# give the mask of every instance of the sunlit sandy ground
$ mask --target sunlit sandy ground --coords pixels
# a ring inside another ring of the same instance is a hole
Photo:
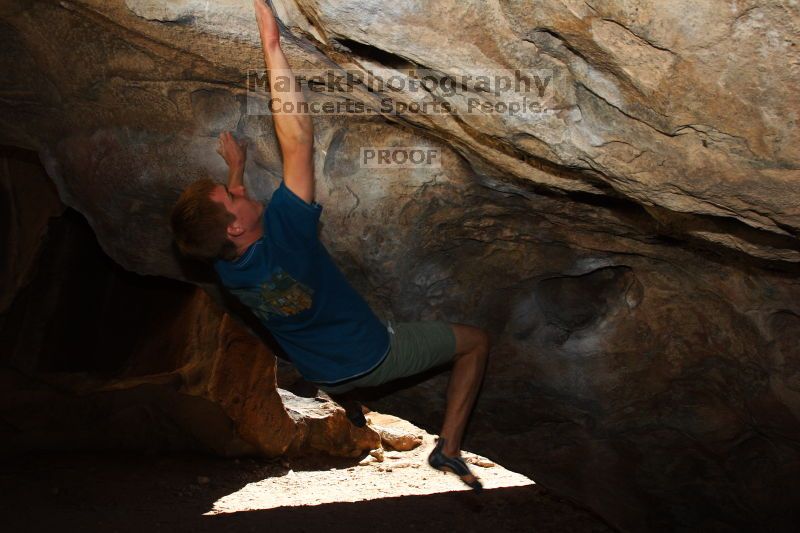
[[[336,502],[353,502],[381,498],[431,494],[458,491],[472,491],[457,476],[432,469],[427,463],[427,456],[435,445],[435,437],[405,421],[405,430],[423,436],[423,444],[410,451],[385,451],[383,461],[379,462],[370,457],[364,465],[327,468],[318,461],[303,461],[293,465],[287,462],[281,465],[281,470],[268,477],[249,483],[237,491],[217,500],[208,514],[228,513],[241,511],[300,505],[315,505]],[[462,456],[469,462],[474,474],[480,478],[486,491],[497,488],[533,485],[533,481],[522,475],[508,470],[488,459],[465,451]]]

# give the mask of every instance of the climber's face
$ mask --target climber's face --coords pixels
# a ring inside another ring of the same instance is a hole
[[[249,234],[260,229],[261,225],[261,217],[264,210],[264,206],[261,202],[252,199],[247,195],[246,190],[243,186],[229,188],[220,184],[212,192],[210,196],[213,201],[220,203],[235,217],[234,221],[229,224],[228,231],[229,237],[234,238]]]

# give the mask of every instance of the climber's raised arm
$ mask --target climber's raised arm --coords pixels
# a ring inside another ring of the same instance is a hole
[[[280,34],[277,22],[270,6],[263,0],[254,0],[256,18],[269,77],[272,116],[283,159],[284,182],[290,190],[309,204],[314,201],[313,146],[313,126],[310,115],[296,112],[305,103],[302,91],[293,74],[280,45]]]

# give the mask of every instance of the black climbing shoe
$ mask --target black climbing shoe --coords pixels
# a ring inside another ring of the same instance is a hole
[[[360,402],[352,400],[339,401],[340,405],[344,408],[348,419],[355,427],[360,428],[366,426],[367,422],[362,410]]]
[[[470,470],[461,457],[450,457],[445,455],[442,450],[446,440],[440,437],[437,442],[436,446],[428,458],[428,463],[434,468],[438,470],[451,472],[460,477],[462,481],[473,489],[476,493],[480,493],[482,489],[482,484],[478,479]],[[472,481],[467,481],[468,478],[472,478]]]

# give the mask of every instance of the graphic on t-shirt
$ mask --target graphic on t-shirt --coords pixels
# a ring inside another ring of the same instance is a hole
[[[267,320],[275,316],[286,317],[294,315],[311,308],[312,302],[313,289],[295,279],[278,266],[268,279],[258,287],[234,289],[232,291],[243,303]]]

